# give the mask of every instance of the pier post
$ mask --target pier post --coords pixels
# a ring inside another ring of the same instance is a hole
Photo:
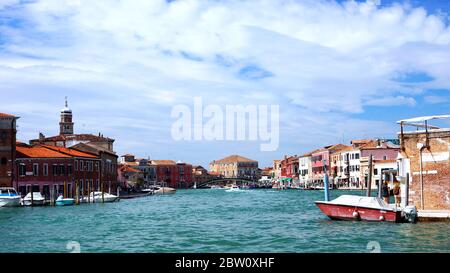
[[[34,194],[33,185],[31,185],[31,207],[33,207],[34,203]]]
[[[77,185],[75,185],[76,189],[76,205],[79,205],[80,203],[80,198],[79,189],[78,180],[75,184]]]
[[[101,181],[102,196],[102,203],[104,203],[105,202],[104,197],[104,183],[105,182]]]
[[[382,171],[380,175],[380,179],[378,187],[378,197],[381,198],[382,198],[382,190],[384,183],[384,177],[385,173]]]
[[[324,185],[325,197],[325,201],[328,202],[330,201],[329,184],[329,177],[327,171],[326,160],[323,160],[324,168],[324,175],[325,173],[324,180]]]
[[[91,188],[90,190],[90,184],[88,180],[87,183],[88,181],[87,185],[87,189],[88,201],[89,205],[91,203],[90,196],[90,192]]]
[[[373,157],[374,156],[370,155],[369,160],[368,173],[367,190],[367,197],[369,197],[371,196],[372,184],[372,176],[373,170],[372,172],[373,166]]]
[[[409,178],[410,180],[409,175],[409,173],[407,173],[406,176],[406,180],[405,195],[405,207],[408,206],[409,206]]]

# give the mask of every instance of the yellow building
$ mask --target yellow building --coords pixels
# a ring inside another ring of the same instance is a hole
[[[210,163],[210,169],[212,173],[219,174],[223,177],[228,178],[242,178],[255,180],[259,179],[258,162],[238,155],[232,155],[227,157],[220,160],[216,160]]]

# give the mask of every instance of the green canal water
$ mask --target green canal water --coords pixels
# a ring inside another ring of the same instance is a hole
[[[73,207],[53,207],[0,209],[0,252],[64,253],[71,252],[67,247],[78,243],[81,252],[96,253],[196,253],[235,252],[239,253],[258,252],[272,253],[337,252],[369,252],[373,249],[367,246],[379,246],[381,252],[450,252],[450,223],[429,223],[407,224],[350,222],[332,222],[315,207],[314,200],[323,200],[323,192],[259,190],[231,193],[220,190],[182,190],[171,196],[154,196],[130,200],[123,200],[119,203],[82,205]],[[334,191],[332,197],[347,193]],[[359,194],[363,192],[351,192]]]

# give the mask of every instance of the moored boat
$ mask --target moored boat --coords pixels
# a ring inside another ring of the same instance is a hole
[[[55,203],[57,207],[58,206],[70,206],[74,205],[75,201],[73,198],[65,198],[61,195],[62,196],[59,196]]]
[[[14,188],[6,187],[2,187],[4,188],[0,188],[0,207],[19,207],[21,203],[21,197],[19,196]]]
[[[35,192],[31,193],[30,191],[23,199],[22,202],[24,206],[44,206],[45,204],[45,199],[41,194],[40,192]]]
[[[385,203],[381,198],[376,197],[372,197],[349,195],[344,195],[332,201],[317,201],[316,204],[323,213],[333,220],[367,221],[390,222],[414,222],[416,218],[416,208],[408,207],[404,209],[392,207]]]
[[[156,187],[154,191],[154,194],[164,195],[165,194],[172,194],[176,193],[176,189],[168,187]]]
[[[97,192],[91,192],[89,196],[87,197],[82,198],[82,202],[85,203],[109,203],[115,202],[120,200],[118,196],[107,193]]]
[[[236,185],[233,185],[232,187],[225,191],[230,192],[238,192],[242,190]]]

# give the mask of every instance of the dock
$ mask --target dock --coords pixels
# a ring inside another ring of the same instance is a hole
[[[445,222],[450,221],[450,210],[419,210],[418,213],[418,221],[421,222]]]

